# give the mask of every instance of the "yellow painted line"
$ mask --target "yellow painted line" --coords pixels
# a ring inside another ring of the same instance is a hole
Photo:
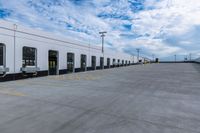
[[[0,91],[0,94],[3,94],[13,96],[18,96],[22,97],[27,96],[23,93],[14,91]]]
[[[71,81],[75,80],[73,81],[87,80],[97,80],[101,78],[103,76],[99,75],[64,75],[60,76],[57,76],[47,77],[47,79],[52,80],[58,81],[69,80],[73,80]],[[45,84],[43,83],[38,83],[43,85]],[[50,85],[52,84],[47,84]],[[34,85],[33,83],[32,85]]]

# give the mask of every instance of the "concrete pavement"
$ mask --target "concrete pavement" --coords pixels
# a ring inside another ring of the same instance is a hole
[[[0,83],[0,133],[200,133],[200,64],[179,63],[181,64],[155,64],[131,66],[127,67],[110,69],[106,70],[71,74],[58,76],[53,76],[24,80],[15,81]]]

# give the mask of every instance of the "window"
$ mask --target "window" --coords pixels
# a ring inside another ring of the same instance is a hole
[[[23,62],[22,66],[24,67],[29,66],[36,66],[36,48],[27,47],[23,47]]]

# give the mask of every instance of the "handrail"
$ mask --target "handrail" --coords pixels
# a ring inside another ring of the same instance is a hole
[[[4,66],[3,69],[4,67],[5,71],[2,71],[3,76],[2,74],[0,77],[1,78],[2,78],[6,76],[7,75],[6,71],[7,73],[9,70],[9,68],[7,68]],[[8,69],[8,71],[6,70]]]
[[[1,76],[0,77],[1,78],[3,78],[7,75],[6,72]]]

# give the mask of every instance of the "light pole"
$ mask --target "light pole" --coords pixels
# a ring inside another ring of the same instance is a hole
[[[138,48],[136,49],[138,56],[137,54],[137,59],[139,63],[139,57],[140,49]]]
[[[17,25],[15,24],[13,25],[14,35],[14,71],[15,73],[16,61],[15,62],[16,58],[15,60],[16,50],[16,35]]]
[[[153,62],[155,62],[155,55],[153,53],[152,56]]]
[[[135,55],[133,54],[132,53],[133,61],[132,63],[134,64],[135,62],[134,63],[135,59]]]
[[[105,34],[108,32],[104,31],[103,32],[99,32],[100,36],[101,34],[102,42],[102,48],[103,60],[103,70],[104,68],[104,40]]]
[[[191,62],[192,59],[192,54],[191,53],[189,54],[190,60]]]
[[[188,61],[188,55],[185,55],[184,57],[184,61]]]

